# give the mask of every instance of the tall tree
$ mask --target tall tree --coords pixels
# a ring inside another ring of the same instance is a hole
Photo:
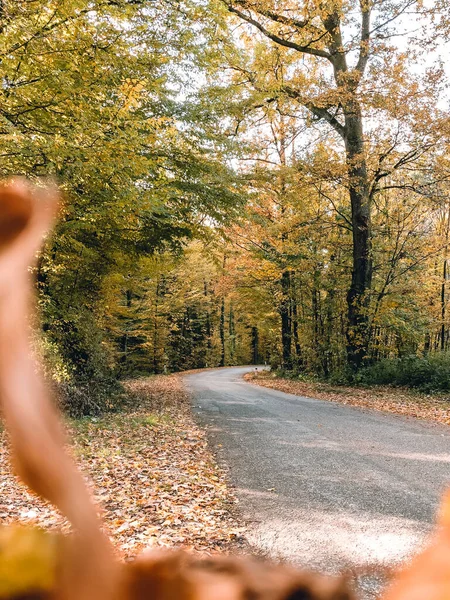
[[[231,172],[223,157],[229,145],[212,133],[207,112],[197,111],[188,85],[180,98],[177,90],[188,81],[187,69],[198,70],[197,52],[201,43],[194,33],[189,3],[182,6],[163,1],[157,4],[148,0],[61,0],[21,2],[3,0],[0,16],[0,53],[2,73],[0,112],[1,176],[20,174],[32,178],[52,175],[66,193],[62,215],[56,234],[39,264],[38,277],[46,344],[62,385],[79,413],[109,402],[115,395],[116,348],[105,338],[105,280],[113,276],[119,277],[141,256],[169,250],[178,251],[189,237],[206,232],[205,219],[218,226],[238,207],[239,197]],[[122,336],[123,358],[131,347],[125,330]],[[137,298],[131,298],[124,310],[132,311]]]
[[[243,98],[244,114],[267,103],[290,100],[307,111],[313,123],[322,122],[328,125],[336,138],[336,147],[342,149],[344,162],[340,180],[347,187],[352,239],[352,260],[351,279],[347,292],[347,361],[353,369],[358,369],[366,358],[370,341],[369,308],[373,276],[372,233],[372,208],[374,196],[379,192],[383,181],[392,171],[400,168],[418,156],[410,147],[399,161],[391,161],[392,148],[400,148],[414,127],[414,122],[424,98],[424,91],[407,69],[405,55],[390,40],[393,26],[405,29],[405,15],[417,4],[412,0],[384,0],[376,3],[371,0],[292,3],[288,0],[220,0],[223,7],[258,35],[250,36],[247,30],[241,37],[251,59],[241,59],[245,52],[240,45],[237,58],[224,53],[234,74],[234,80],[254,90],[253,98]],[[393,121],[379,136],[386,134],[389,146],[376,150],[368,139],[369,127],[365,118],[382,119],[387,117]],[[403,120],[403,131],[395,133],[393,123]],[[269,71],[267,65],[273,63],[275,54],[278,67]],[[436,70],[434,78],[430,75],[429,84],[432,89],[438,75]],[[400,88],[407,99],[402,108]],[[413,95],[420,96],[422,101],[413,101]],[[371,156],[372,152],[378,159],[378,166]],[[416,94],[409,94],[412,86]],[[383,105],[383,97],[390,99]]]

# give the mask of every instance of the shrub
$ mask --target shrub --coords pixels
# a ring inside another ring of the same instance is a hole
[[[76,417],[100,414],[104,412],[118,409],[124,400],[124,389],[116,377],[102,331],[98,327],[92,314],[85,310],[81,312],[83,318],[60,320],[40,338],[36,340],[36,346],[43,360],[45,375],[53,385],[57,399],[61,407],[69,416]]]
[[[423,391],[450,391],[450,353],[443,352],[422,357],[415,355],[394,359],[384,359],[360,371],[357,376],[357,383],[404,386],[419,389]]]

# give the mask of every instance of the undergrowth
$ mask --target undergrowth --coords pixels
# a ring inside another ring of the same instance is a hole
[[[335,372],[327,379],[322,378],[315,374],[306,372],[278,370],[274,372],[277,377],[307,382],[322,382],[337,385],[355,385],[359,386],[386,385],[397,387],[405,387],[419,390],[423,392],[450,392],[450,351],[423,356],[412,355],[400,358],[394,358],[384,359],[362,368],[356,373],[343,369]]]

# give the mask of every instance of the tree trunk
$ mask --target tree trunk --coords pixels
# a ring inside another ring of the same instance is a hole
[[[121,366],[126,365],[128,358],[128,342],[129,338],[127,329],[121,337],[121,346],[122,356],[120,360]],[[133,294],[131,290],[126,290],[125,294],[126,298],[126,305],[129,310],[132,305]],[[126,329],[128,324],[125,324]]]
[[[427,356],[425,355],[429,354],[431,346],[431,336],[429,332],[428,331],[425,335],[424,348],[424,355]]]
[[[258,328],[255,326],[253,326],[251,331],[251,335],[252,357],[252,364],[256,365],[259,364],[259,339]]]
[[[159,373],[158,366],[158,357],[157,350],[159,333],[158,320],[159,303],[160,291],[160,283],[159,276],[157,276],[155,296],[155,313],[153,343],[153,373]]]
[[[445,236],[446,245],[444,250],[443,273],[441,289],[441,334],[440,338],[441,346],[441,351],[445,351],[446,347],[446,306],[447,302],[446,297],[446,283],[448,276],[448,261],[447,257],[448,249],[448,245],[450,234],[450,210],[448,210],[446,227]]]
[[[225,366],[225,300],[223,297],[221,303],[220,321],[219,330],[220,334],[221,346],[221,356],[219,364],[220,368],[221,367]]]
[[[235,356],[236,345],[235,340],[235,333],[234,316],[232,303],[230,301],[229,316],[229,342],[230,364],[234,364]]]
[[[204,294],[206,306],[206,325],[207,347],[208,351],[210,351],[212,347],[212,334],[211,319],[210,304],[208,300],[208,293],[209,295],[207,282],[208,281],[204,280]]]
[[[447,268],[447,259],[444,259],[443,266],[443,277],[441,287],[441,326],[440,341],[441,351],[445,351],[446,337],[446,328],[445,324],[446,312],[446,290]]]
[[[324,377],[328,378],[333,367],[332,363],[333,357],[332,345],[333,329],[334,325],[333,312],[335,289],[329,288],[326,300],[326,335],[325,348],[323,356],[323,365]]]
[[[281,285],[282,297],[279,310],[281,318],[282,356],[282,368],[289,371],[292,367],[292,353],[291,349],[292,343],[291,321],[289,313],[290,307],[290,274],[289,270],[285,270],[282,274],[281,281]]]
[[[294,345],[296,366],[299,367],[303,364],[302,363],[301,348],[299,339],[298,318],[298,314],[297,299],[295,283],[295,277],[293,277],[291,282],[292,290],[291,304],[292,310],[292,329]]]
[[[372,279],[370,198],[367,168],[364,152],[363,130],[361,113],[357,102],[353,101],[346,109],[345,118],[345,135],[346,157],[351,205],[353,254],[351,284],[347,294],[348,314],[347,341],[347,356],[350,367],[358,371],[367,355],[369,335],[368,311],[369,295]]]

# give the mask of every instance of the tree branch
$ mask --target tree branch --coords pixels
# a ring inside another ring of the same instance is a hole
[[[249,15],[236,8],[230,4],[226,3],[227,9],[232,13],[236,14],[238,17],[257,28],[262,34],[277,44],[298,51],[298,52],[328,59],[332,63],[332,58],[330,54],[324,50],[313,48],[307,45],[302,45],[285,39],[271,32],[267,29],[258,21]]]
[[[369,53],[370,31],[370,16],[371,12],[370,7],[370,0],[360,0],[361,13],[362,15],[361,32],[360,51],[358,61],[355,69],[362,75],[364,72],[368,61]]]
[[[298,29],[302,29],[311,23],[309,20],[300,20],[293,18],[284,16],[267,9],[259,7],[254,9],[258,13],[276,22],[293,27]],[[235,0],[236,4],[240,5],[241,7],[250,10],[254,7],[249,6],[246,0]]]
[[[318,119],[322,119],[328,122],[342,138],[345,138],[345,127],[337,119],[337,118],[328,111],[327,108],[321,107],[316,106],[313,102],[309,100],[303,99],[300,93],[293,89],[288,86],[284,86],[280,89],[290,97],[298,100],[315,115]]]

